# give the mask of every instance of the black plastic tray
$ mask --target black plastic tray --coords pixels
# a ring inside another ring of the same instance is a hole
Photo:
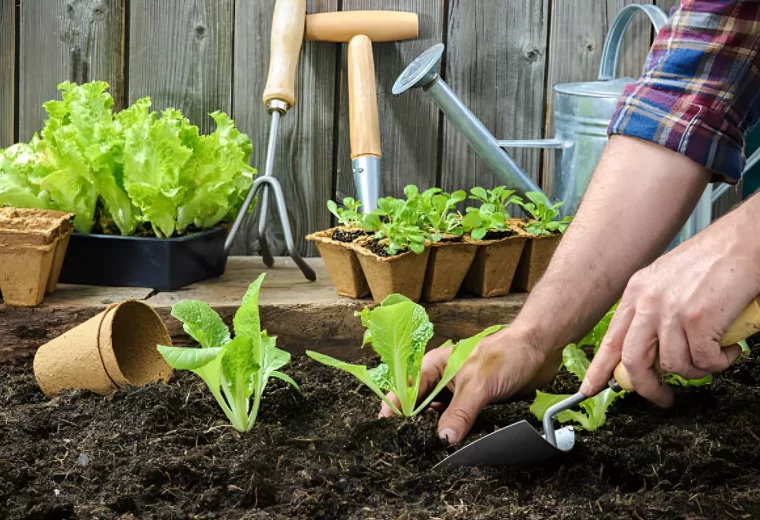
[[[166,239],[151,237],[138,237],[72,233],[59,280],[63,283],[108,286],[142,287],[165,291],[175,290],[187,285],[223,274],[225,268],[224,245],[226,231],[219,227],[182,237]]]

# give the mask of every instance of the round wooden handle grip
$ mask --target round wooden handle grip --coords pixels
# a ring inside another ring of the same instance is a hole
[[[720,343],[721,347],[727,347],[747,338],[760,331],[760,297],[752,300],[731,325],[724,335]],[[614,371],[614,377],[620,387],[625,390],[632,391],[634,390],[628,371],[621,362],[617,366]]]
[[[350,133],[351,155],[352,159],[368,155],[381,157],[379,119],[372,42],[366,35],[359,35],[351,39],[348,46],[348,70]]]
[[[273,100],[285,101],[291,108],[295,103],[295,82],[297,66],[305,29],[306,5],[306,0],[277,0],[274,9],[271,36],[270,62],[268,78],[262,99],[266,105]]]
[[[375,42],[386,42],[417,38],[419,34],[419,20],[417,14],[408,12],[384,11],[342,11],[344,12],[321,13],[306,16],[306,40],[337,42],[349,42],[355,35],[365,35]]]

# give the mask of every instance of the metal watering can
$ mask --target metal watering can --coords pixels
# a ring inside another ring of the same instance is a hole
[[[667,16],[660,8],[650,5],[631,4],[623,9],[612,23],[603,48],[600,70],[596,81],[555,85],[555,137],[550,139],[502,141],[496,139],[456,95],[438,74],[438,65],[444,51],[444,45],[438,44],[418,56],[397,79],[392,91],[396,96],[412,88],[421,88],[430,95],[456,128],[467,139],[481,159],[485,161],[508,187],[523,195],[528,191],[543,192],[504,149],[517,147],[551,149],[555,151],[554,169],[552,179],[552,201],[562,201],[561,216],[575,214],[607,142],[607,128],[625,87],[636,80],[629,77],[615,78],[622,40],[626,30],[634,16],[641,12],[647,15],[658,33],[667,20]],[[712,186],[708,185],[707,189],[689,220],[673,243],[675,245],[691,237],[711,222]]]

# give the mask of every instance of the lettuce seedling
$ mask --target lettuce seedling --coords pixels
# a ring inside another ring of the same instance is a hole
[[[341,225],[350,228],[362,228],[362,222],[363,216],[360,211],[362,204],[351,197],[347,197],[343,199],[343,205],[345,208],[340,208],[334,201],[330,200],[327,203],[328,210],[335,216]]]
[[[606,414],[609,407],[616,399],[624,395],[626,391],[615,392],[611,389],[607,388],[595,396],[580,403],[581,410],[567,410],[557,415],[557,419],[561,423],[575,421],[582,429],[593,431],[604,425],[606,421]],[[563,366],[581,382],[585,376],[590,363],[582,349],[575,344],[566,346],[563,352]],[[535,401],[530,405],[530,410],[539,420],[543,419],[543,415],[549,407],[569,397],[569,394],[555,395],[537,391]]]
[[[482,240],[489,231],[502,231],[507,229],[507,220],[510,216],[507,206],[512,203],[518,203],[521,199],[514,195],[514,190],[508,190],[503,185],[490,190],[478,187],[471,189],[470,199],[478,201],[482,204],[478,208],[468,207],[463,222],[464,230],[470,233],[473,240]]]
[[[563,204],[563,202],[559,202],[551,206],[548,200],[542,193],[536,192],[527,192],[526,197],[532,202],[526,202],[520,199],[513,202],[521,207],[532,216],[534,220],[528,223],[526,230],[533,235],[549,235],[555,233],[564,233],[568,227],[573,217],[567,216],[559,221],[555,220],[559,213],[559,209]]]
[[[563,366],[582,383],[590,363],[581,346],[590,346],[597,352],[608,330],[610,323],[618,304],[616,303],[584,338],[576,344],[569,344],[563,351]],[[581,410],[570,410],[560,413],[557,417],[558,421],[562,423],[574,421],[582,428],[592,432],[605,424],[607,408],[617,399],[624,395],[625,391],[615,392],[608,388],[595,396],[584,401],[580,404]],[[569,395],[557,395],[536,391],[536,398],[529,409],[537,418],[542,419],[545,412],[549,407],[571,396]]]
[[[439,242],[445,236],[461,237],[464,233],[461,214],[456,209],[456,205],[466,199],[466,192],[462,190],[457,191],[451,194],[444,192],[439,188],[431,188],[420,194],[420,214],[432,242]]]
[[[218,314],[206,303],[195,300],[186,300],[173,305],[171,314],[182,322],[185,332],[200,344],[201,348],[172,347],[159,345],[158,350],[173,369],[193,371],[204,381],[234,428],[240,432],[249,432],[255,423],[266,384],[270,377],[279,378],[298,389],[298,385],[288,376],[278,370],[290,361],[290,354],[275,347],[276,339],[261,330],[258,305],[260,288],[265,275],[263,274],[250,285],[233,320],[235,338],[231,339],[230,332]]]
[[[473,337],[461,341],[454,346],[441,379],[425,400],[418,404],[422,362],[427,344],[433,335],[433,327],[424,308],[401,295],[394,294],[387,297],[380,306],[372,310],[366,307],[355,315],[362,317],[362,323],[366,329],[362,347],[369,344],[380,357],[381,365],[370,370],[366,366],[346,363],[320,353],[307,351],[307,355],[320,363],[346,371],[355,376],[398,414],[414,416],[420,413],[451,380],[481,339],[499,330],[501,326],[491,327]],[[397,396],[401,406],[400,410],[385,396],[388,391]],[[441,348],[452,346],[452,342],[446,342]]]
[[[417,254],[422,254],[425,248],[426,234],[420,226],[420,221],[417,210],[417,201],[414,197],[407,201],[390,197],[378,199],[378,208],[364,218],[364,228],[377,230],[374,237],[384,248],[387,254],[394,255],[410,250]]]

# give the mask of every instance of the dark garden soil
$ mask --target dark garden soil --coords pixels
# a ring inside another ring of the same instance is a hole
[[[126,390],[106,399],[87,392],[70,392],[50,402],[37,390],[30,363],[0,367],[0,517],[15,519],[149,519],[380,518],[384,519],[587,518],[758,518],[760,506],[760,355],[736,365],[707,388],[683,390],[675,410],[658,411],[633,394],[615,404],[606,427],[594,433],[580,432],[575,450],[562,460],[540,466],[494,469],[459,469],[439,476],[429,470],[450,451],[436,437],[434,411],[415,419],[376,420],[378,400],[350,376],[299,357],[288,371],[302,387],[302,396],[278,382],[272,383],[254,431],[242,436],[230,428],[201,381],[191,373],[177,373],[169,384]],[[489,406],[475,426],[476,436],[529,416],[527,401]],[[573,391],[576,385],[562,376],[553,390]]]
[[[363,244],[365,248],[369,250],[376,255],[380,257],[387,257],[392,256],[385,250],[385,245],[381,244],[379,240],[370,239]]]
[[[497,240],[513,236],[517,234],[514,230],[508,229],[501,231],[488,231],[482,240]]]
[[[345,243],[351,243],[361,237],[370,235],[366,231],[354,229],[344,229],[339,227],[333,230],[332,237],[333,240]]]

